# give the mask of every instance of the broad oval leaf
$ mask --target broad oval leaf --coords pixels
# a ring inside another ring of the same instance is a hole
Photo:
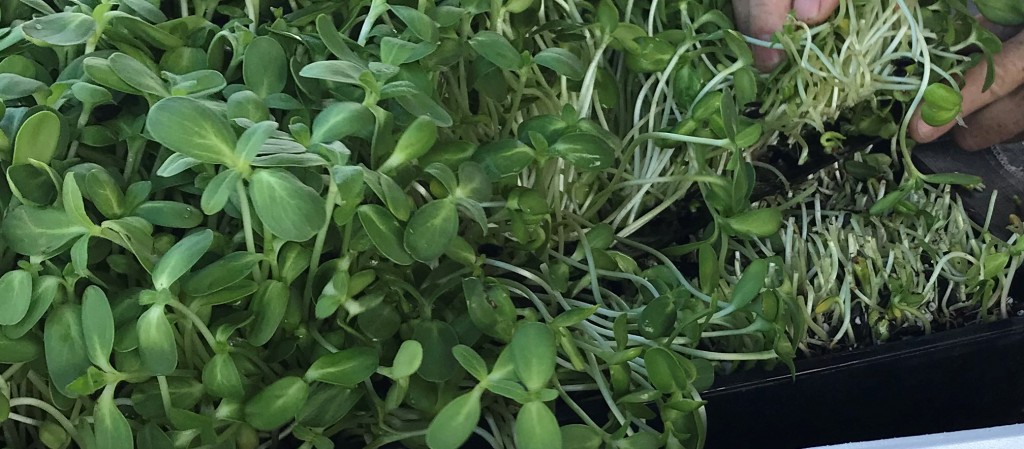
[[[521,449],[562,449],[562,441],[560,437],[558,422],[550,408],[542,402],[534,401],[527,403],[521,408],[516,417],[514,433],[517,447]]]
[[[561,427],[561,437],[563,449],[599,449],[604,442],[602,437],[601,432],[587,425],[581,424],[572,424]]]
[[[427,15],[411,7],[397,5],[393,5],[389,7],[406,25],[409,31],[424,42],[435,43],[439,40],[439,28],[437,23]]]
[[[237,143],[236,152],[243,161],[250,162],[258,153],[269,138],[277,129],[277,123],[269,120],[257,123],[249,128],[242,134]]]
[[[783,222],[783,217],[780,210],[772,207],[750,210],[733,217],[728,218],[727,222],[733,231],[745,236],[768,237],[776,234],[779,230]]]
[[[533,322],[521,325],[515,332],[509,347],[515,360],[515,372],[524,385],[531,391],[538,391],[547,385],[554,373],[556,358],[556,352],[554,334],[550,328],[545,324]]]
[[[352,102],[338,102],[321,111],[313,120],[311,142],[321,143],[335,141],[352,135],[365,136],[371,135],[376,119],[367,107],[360,103]]]
[[[36,76],[36,67],[32,61],[32,60],[22,55],[16,54],[4,58],[0,63],[0,72],[5,73],[11,73],[30,78]]]
[[[89,358],[96,366],[103,367],[109,366],[109,359],[113,346],[115,334],[114,318],[109,301],[105,293],[97,286],[88,286],[85,291],[82,298],[82,316],[83,334]]]
[[[488,372],[486,364],[482,357],[474,350],[468,346],[459,344],[453,348],[453,355],[461,366],[471,375],[479,381],[483,382],[487,377]]]
[[[402,134],[399,139],[393,152],[381,166],[379,171],[386,172],[392,172],[403,164],[422,156],[433,146],[437,139],[437,125],[428,117],[422,116],[416,118]]]
[[[226,169],[213,177],[202,193],[200,207],[205,214],[212,215],[221,211],[227,204],[232,195],[237,189],[238,184],[242,178],[241,173],[232,169]]]
[[[998,0],[976,0],[974,3],[979,12],[987,19],[996,24],[1009,27],[1018,27],[1024,24],[1024,6],[1018,2]]]
[[[769,262],[764,259],[758,259],[753,261],[747,266],[739,280],[734,287],[731,297],[731,308],[736,309],[744,307],[757,297],[764,285],[768,274]]]
[[[251,280],[241,280],[241,281],[212,293],[196,297],[194,304],[197,306],[211,306],[234,303],[257,292],[259,285],[255,282]]]
[[[431,422],[427,429],[426,441],[429,449],[458,449],[466,442],[479,421],[481,412],[480,397],[479,391],[475,389],[456,398],[446,405]]]
[[[163,255],[157,263],[152,272],[153,285],[156,290],[163,290],[167,288],[192,268],[199,259],[206,253],[213,241],[213,231],[206,229],[183,238]]]
[[[600,306],[595,305],[590,307],[580,307],[571,309],[559,315],[549,323],[552,327],[569,327],[578,324],[593,315]]]
[[[983,180],[981,177],[975,175],[964,173],[955,172],[953,173],[940,173],[925,175],[924,180],[931,183],[940,184],[974,186],[982,184]]]
[[[63,293],[61,279],[56,276],[48,275],[38,276],[33,282],[32,293],[29,309],[21,320],[15,324],[7,326],[2,333],[8,337],[14,339],[18,339],[30,332],[49,310],[54,301]],[[1,360],[0,363],[6,363]]]
[[[246,48],[243,60],[243,78],[246,85],[261,98],[265,98],[271,94],[279,93],[283,90],[287,79],[288,70],[287,65],[287,57],[283,48],[275,39],[267,36],[260,36],[253,40]]]
[[[165,72],[164,76],[169,79],[172,85],[170,92],[172,95],[179,96],[204,97],[219,92],[225,88],[227,84],[222,74],[212,70],[198,70],[180,75],[176,75]]]
[[[357,211],[360,223],[368,235],[371,241],[381,254],[399,265],[410,265],[414,260],[402,244],[403,232],[398,222],[390,212],[381,206],[373,204],[366,204],[358,207]]]
[[[688,387],[683,374],[683,369],[674,355],[666,349],[659,347],[655,347],[647,350],[644,356],[644,361],[648,374],[648,378],[654,387],[658,389],[661,393],[667,394],[684,390]]]
[[[413,339],[419,342],[423,349],[423,360],[417,374],[425,380],[433,382],[442,382],[451,378],[456,372],[457,362],[451,350],[458,344],[458,337],[452,326],[447,323],[435,320],[417,323],[414,328]]]
[[[137,436],[137,447],[141,449],[143,448],[154,449],[174,449],[172,441],[160,428],[157,424],[150,422],[144,426]]]
[[[521,69],[523,66],[523,59],[519,52],[513,47],[505,37],[493,31],[480,31],[469,40],[470,46],[479,54],[495,65],[503,69],[512,71]]]
[[[305,241],[315,236],[326,223],[327,217],[323,200],[317,192],[287,171],[279,169],[260,169],[253,172],[250,182],[250,188],[253,208],[267,230],[282,239],[292,241]]]
[[[414,259],[425,263],[435,260],[443,254],[457,234],[458,230],[458,212],[454,202],[447,199],[433,201],[416,210],[407,224],[404,235],[404,247]]]
[[[168,20],[166,16],[161,12],[159,8],[146,0],[120,0],[120,4],[128,7],[141,18],[154,23],[164,22]]]
[[[463,291],[470,319],[477,328],[484,333],[498,339],[503,342],[508,342],[512,337],[514,331],[513,327],[515,322],[515,307],[507,291],[504,287],[497,286],[486,289],[482,281],[477,278],[468,278],[463,280]]]
[[[182,282],[183,291],[190,296],[200,296],[210,294],[228,287],[245,278],[263,257],[259,254],[253,254],[246,251],[238,251],[227,255],[220,259],[206,266]]]
[[[8,167],[6,172],[9,191],[23,204],[35,206],[51,206],[62,192],[58,191],[58,182],[56,178],[56,173],[47,165],[31,159],[28,163]],[[82,220],[72,211],[67,211],[70,218],[77,222]]]
[[[493,178],[500,178],[518,175],[536,159],[534,150],[517,140],[509,139],[491,143],[481,147],[472,155],[472,160],[480,164],[488,175]]]
[[[158,77],[150,68],[136,59],[123,53],[114,53],[108,58],[109,66],[119,78],[132,87],[142,92],[150,94],[159,97],[165,97],[170,96],[170,92],[167,88],[163,80]]]
[[[103,15],[108,21],[108,30],[112,29],[124,30],[131,34],[131,36],[144,41],[154,47],[164,50],[171,50],[182,46],[184,42],[176,36],[164,30],[164,28],[155,26],[133,15],[117,10],[119,11],[110,11]],[[174,21],[160,24],[163,26],[174,24]],[[188,33],[183,28],[180,33]]]
[[[421,365],[423,357],[423,349],[421,344],[415,340],[406,340],[401,345],[394,359],[391,374],[391,378],[398,378],[409,377],[417,371]]]
[[[12,164],[16,165],[29,163],[29,158],[45,164],[49,164],[57,150],[61,131],[60,119],[55,113],[48,110],[44,110],[34,114],[24,121],[18,130],[15,140]]]
[[[73,381],[85,373],[91,365],[84,341],[81,317],[81,307],[71,304],[65,304],[52,312],[46,319],[44,330],[44,352],[46,359],[47,371],[57,391],[66,396],[70,396],[66,389]]]
[[[201,210],[191,205],[173,201],[148,201],[135,208],[134,215],[142,218],[153,225],[171,228],[184,229],[190,229],[195,227],[202,223],[204,217]]]
[[[406,111],[415,116],[425,116],[431,119],[440,127],[449,127],[453,125],[453,119],[446,109],[442,106],[430,96],[417,90],[414,90],[394,97]],[[390,83],[397,84],[400,82]]]
[[[300,75],[304,77],[320,79],[358,86],[362,85],[360,78],[367,69],[349,61],[330,60],[332,61],[318,61],[307,65],[301,69]]]
[[[233,166],[239,163],[234,150],[238,139],[225,118],[198,100],[186,97],[170,97],[159,101],[149,111],[146,121],[146,127],[153,139],[173,151],[205,163],[217,163]]]
[[[642,336],[649,339],[654,339],[663,337],[669,334],[673,329],[676,324],[678,307],[672,295],[663,295],[656,298],[646,305],[641,312],[638,319],[637,325]]]
[[[270,431],[278,429],[293,419],[301,410],[303,405],[306,401],[309,393],[309,387],[300,377],[290,376],[279,379],[258,393],[245,404],[244,411],[245,421],[255,429],[263,431]]]
[[[662,441],[660,436],[656,433],[649,431],[641,431],[633,435],[625,438],[617,442],[617,447],[621,449],[657,449],[662,447]]]
[[[574,54],[564,48],[556,47],[550,47],[543,50],[534,56],[534,59],[537,64],[548,68],[563,76],[573,80],[582,80],[586,71],[586,65]]]
[[[203,163],[202,162],[193,158],[184,155],[179,153],[174,153],[169,156],[161,165],[158,169],[156,174],[161,177],[173,177]]]
[[[95,20],[90,15],[74,12],[62,12],[39,17],[24,23],[21,28],[24,35],[35,41],[43,42],[55,46],[70,46],[84,43],[92,36],[96,26]]]
[[[227,399],[233,399],[237,400],[243,398],[245,394],[243,387],[242,380],[234,361],[230,355],[226,353],[214,355],[206,364],[203,368],[202,375],[202,381],[205,391],[214,396]]]
[[[43,92],[47,90],[47,85],[37,80],[19,75],[14,73],[0,73],[0,100],[5,101],[9,101]]]
[[[608,168],[615,162],[615,151],[605,140],[593,134],[581,132],[575,132],[560,137],[554,144],[549,147],[550,152],[572,163],[576,168],[586,171],[596,171]]]
[[[297,154],[273,154],[256,157],[251,161],[251,165],[258,167],[312,167],[329,165],[328,161],[322,157],[314,153],[299,153]]]
[[[248,327],[247,337],[250,343],[257,346],[261,346],[269,342],[280,326],[287,308],[290,297],[290,293],[287,286],[280,281],[268,280],[260,285],[250,305],[254,318]]]
[[[908,196],[908,190],[900,189],[888,193],[874,203],[872,205],[869,210],[869,214],[875,216],[884,214],[891,210],[894,206]]]
[[[308,398],[302,409],[296,416],[296,421],[303,425],[311,427],[330,427],[345,417],[362,398],[364,390],[361,388],[351,389],[329,384],[318,384],[311,386]]]
[[[153,375],[168,375],[176,368],[178,355],[174,334],[170,323],[165,315],[164,306],[160,304],[154,304],[139,317],[137,325],[138,339],[138,348],[142,366]]]
[[[38,338],[31,334],[16,338],[10,338],[0,331],[0,363],[9,364],[25,363],[30,362],[44,355],[44,342],[40,342]],[[81,369],[83,373],[87,367]],[[51,372],[51,380],[53,376]]]
[[[114,403],[114,389],[111,385],[106,387],[95,404],[94,415],[94,433],[97,447],[113,449],[133,449],[135,444],[131,428],[127,420]]]
[[[351,40],[342,35],[334,24],[330,14],[323,14],[316,18],[316,30],[327,49],[337,57],[342,60],[352,58],[357,58],[355,54],[349,47]]]
[[[128,84],[115,73],[107,59],[99,57],[88,57],[83,62],[83,70],[90,80],[103,86],[121,92],[137,95],[142,95],[142,92]]]
[[[90,171],[86,176],[85,180],[83,193],[106,218],[119,218],[123,215],[125,206],[125,198],[123,193],[120,188],[111,176],[105,170],[99,169]]]
[[[347,387],[354,387],[366,380],[376,371],[379,361],[377,351],[367,347],[356,347],[323,356],[316,360],[306,372],[304,377],[307,382],[320,382]]]
[[[490,392],[513,400],[520,403],[527,403],[530,399],[530,395],[521,384],[509,380],[489,378],[486,384],[486,388]]]
[[[0,311],[0,325],[12,325],[17,323],[25,317],[29,310],[31,305],[33,289],[32,275],[26,270],[12,270],[4,274],[0,279]]]
[[[231,94],[227,102],[227,117],[232,120],[240,118],[244,118],[253,122],[260,122],[270,119],[269,109],[263,100],[250,90],[243,90]]]

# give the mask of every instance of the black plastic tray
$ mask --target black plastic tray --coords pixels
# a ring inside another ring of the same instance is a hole
[[[839,354],[833,354],[798,362],[795,379],[786,369],[768,373],[751,371],[722,377],[722,382],[705,393],[709,423],[708,449],[788,449],[971,429],[1024,422],[1024,317],[973,326]]]

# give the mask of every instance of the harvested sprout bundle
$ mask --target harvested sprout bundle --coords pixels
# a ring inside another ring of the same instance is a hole
[[[813,353],[822,345],[849,344],[854,302],[862,307],[882,340],[884,327],[946,320],[958,306],[982,316],[1006,304],[1007,286],[1024,250],[1018,238],[1009,246],[982,232],[971,234],[958,203],[933,183],[976,183],[963,175],[922,176],[910,164],[898,188],[877,160],[864,182],[819,180],[801,194],[753,203],[755,156],[770,144],[818,138],[829,151],[853,134],[891,139],[895,153],[908,154],[905,114],[924,103],[936,120],[956,117],[956,76],[978,59],[957,55],[977,43],[987,56],[998,46],[956,2],[846,1],[834,21],[810,30],[794,24],[776,44],[747,40],[733,31],[725,2],[479,0],[334,2],[63,2],[1,0],[0,7],[0,156],[4,170],[0,308],[0,439],[14,448],[268,448],[294,436],[306,447],[402,445],[438,449],[459,447],[473,434],[495,448],[703,447],[705,416],[700,394],[727,363],[759,361],[792,363],[799,347]],[[687,201],[708,209],[713,220],[694,242],[655,249],[640,242],[646,226]],[[748,43],[785,47],[792,59],[766,78],[753,72]],[[582,395],[602,398],[608,413],[587,414],[574,401]],[[922,252],[900,252],[895,238],[921,241]],[[554,412],[573,414],[582,423],[560,427]],[[687,257],[699,263],[693,272],[679,270]],[[886,275],[901,269],[902,286]]]
[[[814,353],[841,347],[888,340],[891,336],[918,332],[916,328],[929,332],[933,327],[946,328],[994,315],[1006,318],[1010,313],[1009,293],[1016,269],[1022,263],[1021,242],[1016,234],[1006,243],[988,233],[988,223],[974,224],[950,187],[928,187],[910,196],[897,212],[884,219],[868,215],[868,207],[893,183],[890,158],[881,154],[864,154],[846,162],[857,175],[831,167],[818,174],[799,191],[763,200],[764,206],[776,206],[792,211],[778,235],[732,245],[734,265],[756,258],[779,258],[789,270],[785,279],[780,280],[774,294],[791,298],[787,304],[797,308],[791,328],[803,352]],[[746,331],[757,329],[764,324],[756,321]]]

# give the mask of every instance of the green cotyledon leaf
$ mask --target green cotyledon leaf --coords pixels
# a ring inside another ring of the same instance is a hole
[[[249,188],[252,199],[252,206],[266,229],[278,237],[290,241],[302,241],[309,240],[320,231],[327,219],[322,199],[316,191],[303,183],[290,172],[280,169],[258,169],[251,175]]]
[[[160,100],[150,110],[146,120],[146,129],[157,142],[174,151],[204,163],[223,164],[230,166],[238,165],[239,157],[235,152],[237,137],[225,118],[198,100],[186,97],[171,97]]]

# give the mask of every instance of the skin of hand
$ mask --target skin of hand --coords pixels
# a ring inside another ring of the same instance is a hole
[[[839,0],[733,0],[732,5],[738,28],[741,33],[761,40],[770,41],[774,33],[781,30],[786,20],[791,11],[797,19],[809,25],[816,25],[825,21],[838,8]],[[781,51],[758,46],[752,46],[755,65],[760,71],[770,71],[781,61],[783,56]]]
[[[963,99],[961,116],[966,126],[959,126],[954,122],[941,127],[928,126],[920,117],[919,109],[909,126],[910,136],[919,143],[930,142],[953,130],[954,139],[961,148],[973,151],[987,148],[1002,142],[1024,140],[1024,32],[1013,30],[1019,33],[1004,42],[1003,51],[994,57],[996,76],[994,84],[986,91],[982,92],[987,68],[985,63],[973,68],[964,76],[964,86],[961,90]],[[998,30],[988,26],[997,34],[1004,34]]]

